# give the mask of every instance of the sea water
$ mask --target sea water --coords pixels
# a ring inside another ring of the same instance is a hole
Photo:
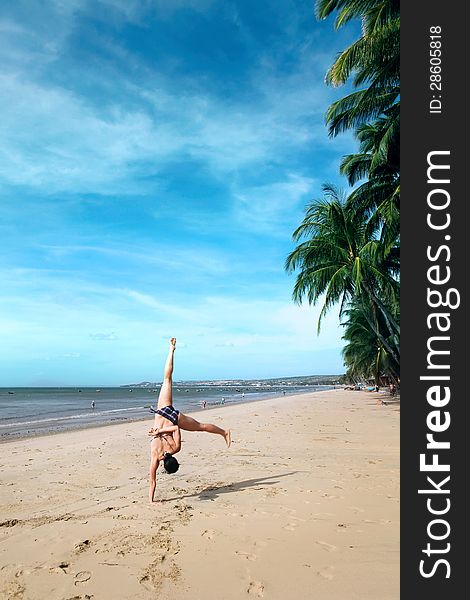
[[[95,388],[86,387],[22,388],[0,388],[0,441],[21,437],[26,437],[69,430],[151,418],[150,406],[155,406],[158,396],[159,386],[150,388],[111,387]],[[206,400],[206,408],[250,401],[296,393],[302,393],[330,389],[334,386],[326,385],[313,385],[291,386],[287,389],[268,383],[259,382],[255,384],[251,382],[219,385],[215,382],[203,383],[173,383],[173,405],[182,412],[188,413],[200,410],[202,401]]]

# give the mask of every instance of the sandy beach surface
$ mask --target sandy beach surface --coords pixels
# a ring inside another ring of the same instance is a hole
[[[399,405],[377,403],[380,394],[337,390],[222,407],[193,414],[197,419],[232,428],[233,444],[228,451],[221,437],[207,434],[183,432],[183,446],[178,458],[182,466],[175,476],[158,471],[157,495],[161,502],[150,505],[147,500],[148,484],[149,442],[146,433],[152,421],[116,425],[1,444],[0,598],[32,600],[107,600],[164,598],[168,600],[237,600],[245,598],[316,600],[395,600],[399,599]]]

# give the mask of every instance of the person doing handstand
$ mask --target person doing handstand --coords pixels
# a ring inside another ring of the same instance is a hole
[[[149,490],[149,501],[154,503],[154,496],[156,485],[156,475],[159,464],[163,461],[165,470],[169,473],[175,473],[180,466],[174,455],[181,450],[181,438],[180,429],[193,432],[199,431],[217,434],[223,437],[228,448],[231,443],[231,432],[212,424],[200,423],[195,419],[184,414],[173,407],[172,400],[172,378],[174,363],[174,354],[176,346],[176,339],[171,337],[169,352],[165,364],[163,381],[159,395],[156,409],[152,408],[150,410],[155,413],[154,426],[147,434],[153,438],[151,442],[151,458],[149,472],[150,483]]]

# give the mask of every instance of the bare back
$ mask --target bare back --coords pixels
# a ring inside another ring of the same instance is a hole
[[[151,444],[151,453],[152,455],[156,454],[158,460],[163,460],[164,454],[167,452],[173,454],[178,451],[176,443],[172,435],[170,434],[160,434],[152,439]]]

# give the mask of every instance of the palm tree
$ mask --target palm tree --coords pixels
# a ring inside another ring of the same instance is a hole
[[[346,320],[343,324],[345,328],[343,338],[347,343],[343,350],[343,359],[349,376],[354,379],[360,379],[373,377],[376,383],[379,384],[381,375],[387,375],[397,379],[399,375],[399,366],[392,358],[377,336],[375,332],[369,325],[370,306],[366,306],[361,302],[353,302],[345,312]],[[377,314],[378,319],[377,326],[382,330],[382,335],[386,336],[385,326]]]
[[[400,347],[399,306],[399,128],[400,118],[399,95],[399,47],[400,25],[398,0],[316,0],[316,15],[321,20],[336,11],[336,29],[356,18],[361,18],[362,30],[360,38],[340,54],[326,75],[327,84],[341,86],[351,78],[355,91],[329,106],[326,117],[331,137],[353,128],[359,143],[359,152],[343,157],[341,173],[346,176],[350,185],[355,187],[347,198],[332,186],[324,186],[324,198],[312,202],[307,208],[304,219],[292,236],[298,245],[287,257],[285,267],[288,272],[298,272],[292,296],[298,304],[305,300],[312,306],[323,300],[318,323],[318,332],[327,311],[339,302],[341,323],[345,326],[343,357],[349,374],[355,377],[374,376],[377,382],[381,372],[397,377],[399,370]]]
[[[314,201],[308,206],[305,217],[293,235],[294,242],[301,242],[287,257],[285,267],[288,272],[299,270],[293,292],[293,299],[300,304],[304,299],[314,306],[323,295],[324,301],[318,321],[318,332],[325,314],[335,304],[340,303],[340,315],[344,314],[348,304],[355,298],[366,297],[374,312],[380,312],[389,334],[385,338],[372,315],[368,315],[368,323],[395,362],[399,362],[399,328],[397,317],[398,293],[399,289],[394,257],[366,225],[361,213],[346,208],[346,199],[334,186],[324,185],[324,199]]]
[[[360,38],[340,54],[326,75],[327,84],[336,86],[343,85],[350,77],[355,88],[364,86],[331,105],[326,114],[330,135],[334,136],[342,131],[353,128],[360,145],[359,152],[343,158],[340,171],[347,177],[351,186],[366,178],[350,195],[348,203],[352,209],[361,212],[372,230],[379,232],[384,246],[391,247],[399,236],[400,185],[399,180],[400,83],[399,78],[400,54],[400,16],[398,0],[316,0],[316,17],[324,19],[336,11],[335,27],[339,28],[353,19],[361,18],[362,32]]]
[[[367,180],[351,193],[349,202],[354,209],[363,212],[364,218],[369,219],[369,226],[381,231],[382,239],[387,246],[399,237],[399,206],[400,196],[399,173],[399,137],[400,115],[399,88],[400,42],[400,17],[398,0],[317,0],[316,11],[318,19],[324,19],[336,11],[335,27],[339,28],[353,19],[361,18],[362,34],[360,38],[340,54],[326,75],[327,84],[338,86],[343,84],[351,77],[355,88],[366,86],[332,104],[327,112],[326,118],[331,136],[335,136],[341,131],[354,128],[360,145],[359,153],[344,157],[340,171],[347,176],[350,185],[354,185],[366,176]]]
[[[317,0],[316,7],[316,14],[319,19],[323,19],[327,17],[335,11],[339,12],[335,22],[336,29],[340,27],[349,21],[356,18],[364,19],[365,23],[369,30],[378,27],[399,16],[399,0]]]
[[[335,24],[337,29],[356,17],[362,20],[362,35],[357,41],[341,53],[326,75],[327,84],[337,86],[342,85],[353,75],[353,84],[356,88],[365,84],[365,89],[358,90],[332,104],[327,113],[330,135],[335,136],[340,132],[360,125],[385,113],[393,106],[399,102],[400,31],[399,0],[317,0],[316,12],[318,19],[325,19],[334,11],[338,12]]]
[[[356,136],[360,143],[359,153],[348,155],[343,158],[339,172],[347,176],[350,185],[354,185],[366,176],[368,179],[351,192],[347,204],[354,210],[362,212],[365,219],[369,219],[369,226],[376,230],[381,232],[381,237],[385,245],[391,244],[399,237],[400,187],[399,154],[399,119],[391,118],[387,115],[377,119],[374,123],[361,125],[357,128]],[[395,106],[391,112],[395,112]]]
[[[359,142],[359,153],[344,156],[339,172],[347,176],[349,184],[353,185],[364,177],[386,177],[392,179],[397,179],[399,175],[400,164],[399,147],[400,132],[399,127],[399,114],[398,107],[394,106],[384,116],[377,118],[373,123],[363,123],[357,127],[355,134]]]

